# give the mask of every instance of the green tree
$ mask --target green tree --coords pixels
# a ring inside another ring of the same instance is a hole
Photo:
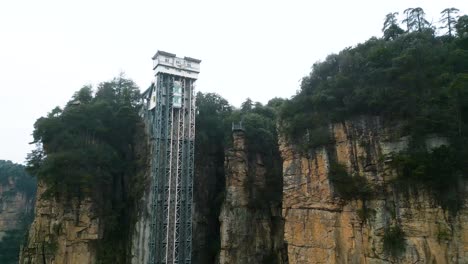
[[[56,108],[45,117],[40,118],[34,123],[33,141],[38,147],[27,156],[27,170],[48,185],[43,198],[68,199],[90,197],[94,200],[97,215],[105,226],[103,237],[97,244],[99,263],[125,263],[128,254],[127,240],[132,229],[136,213],[136,205],[142,192],[142,175],[146,159],[136,154],[144,152],[144,148],[138,142],[145,142],[142,122],[138,116],[139,104],[139,92],[134,82],[121,76],[110,81],[100,83],[94,97],[90,86],[85,86],[74,95],[63,110]]]
[[[393,40],[397,38],[400,35],[404,33],[404,30],[400,28],[398,24],[397,19],[398,12],[394,12],[386,15],[386,16],[382,30],[384,34],[384,39],[387,40]]]
[[[453,8],[448,8],[444,9],[441,13],[442,17],[440,20],[440,22],[444,24],[441,28],[444,29],[446,28],[447,30],[448,36],[452,37],[453,36],[452,32],[454,29],[457,21],[456,20],[456,16],[459,11],[459,9],[452,7]]]
[[[92,93],[93,95],[92,87],[89,85],[83,87],[73,95],[72,100],[69,102],[73,104],[86,103],[90,103],[93,97]]]
[[[405,10],[404,11],[404,15],[405,13],[406,17],[403,21],[407,26],[407,30],[408,32],[413,31],[417,31],[422,32],[425,28],[429,28],[430,27],[430,23],[425,19],[425,15],[426,15],[424,11],[421,7],[417,7],[415,8],[409,8]]]
[[[455,28],[457,32],[458,36],[463,37],[464,37],[468,36],[468,15],[464,15],[460,17],[459,18],[457,24],[456,23]]]
[[[438,37],[428,30],[416,30],[396,37],[392,42],[382,39],[372,38],[351,48],[347,48],[336,54],[329,55],[324,61],[313,65],[311,73],[303,78],[300,90],[294,97],[284,102],[279,113],[280,130],[291,143],[295,144],[307,154],[314,147],[333,147],[329,128],[330,124],[351,120],[359,116],[378,116],[387,124],[397,123],[405,125],[396,130],[394,134],[410,136],[412,142],[404,165],[400,171],[401,178],[411,178],[411,181],[404,181],[402,187],[421,186],[430,191],[442,207],[455,212],[460,207],[459,178],[468,178],[468,173],[464,164],[468,164],[468,105],[466,73],[468,69],[468,44],[465,38],[459,34],[453,37],[453,41],[448,41],[443,37]],[[430,134],[435,134],[447,137],[451,143],[449,149],[428,154],[424,138]],[[439,158],[450,154],[451,160]]]
[[[254,105],[253,101],[249,98],[247,98],[241,105],[241,110],[244,111],[248,111],[252,110]]]
[[[410,32],[413,27],[414,23],[414,22],[411,15],[413,8],[408,8],[404,10],[405,19],[402,22],[407,25],[406,26],[407,32]]]

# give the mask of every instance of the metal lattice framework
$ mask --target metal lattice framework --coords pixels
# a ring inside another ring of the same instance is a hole
[[[156,106],[145,114],[146,120],[149,126],[153,144],[152,167],[152,182],[151,227],[149,250],[149,264],[191,263],[192,229],[192,210],[193,188],[194,162],[195,116],[194,79],[165,73],[157,73],[154,88]],[[182,100],[175,102],[175,90]]]

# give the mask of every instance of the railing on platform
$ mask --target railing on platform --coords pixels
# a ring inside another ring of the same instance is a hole
[[[232,122],[232,131],[242,131],[246,132],[245,131],[244,127],[241,120],[239,123],[236,123]]]

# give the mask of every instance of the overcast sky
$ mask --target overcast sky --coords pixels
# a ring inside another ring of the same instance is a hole
[[[428,0],[424,1],[402,0],[380,1],[373,0],[279,1],[194,1],[142,1],[94,0],[66,1],[36,0],[0,0],[0,159],[9,159],[22,164],[31,148],[33,122],[57,105],[63,106],[76,90],[87,84],[95,85],[102,81],[109,80],[123,71],[139,85],[143,91],[153,79],[151,58],[158,49],[202,60],[201,72],[197,86],[198,91],[219,93],[236,107],[247,98],[264,103],[274,97],[291,97],[299,87],[300,78],[309,73],[313,63],[323,59],[329,54],[364,41],[372,36],[380,36],[385,14],[419,6],[425,9],[429,21],[438,21],[440,11],[447,7],[457,7],[465,14],[468,10],[468,0]]]

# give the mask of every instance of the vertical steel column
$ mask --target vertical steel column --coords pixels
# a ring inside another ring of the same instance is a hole
[[[178,263],[182,254],[183,256],[183,250],[181,253],[179,248],[181,243],[180,238],[181,207],[181,203],[180,196],[181,198],[182,178],[182,168],[184,163],[183,154],[184,130],[185,117],[184,113],[185,107],[184,101],[185,99],[183,89],[184,91],[183,79],[180,79],[181,88],[182,92],[182,104],[180,109],[178,109],[178,133],[177,138],[178,140],[177,145],[176,170],[175,195],[175,201],[174,238],[174,248],[173,252],[174,258],[174,263]]]
[[[167,129],[166,138],[166,162],[165,160],[166,175],[165,192],[164,197],[165,201],[164,222],[165,220],[164,227],[165,227],[164,232],[165,236],[164,241],[165,246],[164,249],[164,260],[160,263],[172,263],[172,259],[170,253],[173,245],[169,235],[172,230],[172,225],[173,223],[170,216],[171,212],[171,203],[172,195],[171,197],[172,173],[172,161],[173,139],[173,89],[174,77],[168,76],[169,82],[167,88],[167,95],[166,97],[167,101],[166,106],[168,119],[166,129]]]
[[[156,106],[150,115],[151,120],[150,120],[152,136],[154,141],[152,145],[153,149],[152,150],[153,154],[152,161],[152,171],[151,175],[152,179],[152,200],[150,216],[150,240],[149,263],[154,264],[159,262],[160,257],[157,249],[161,247],[161,242],[159,234],[160,228],[158,221],[157,213],[161,211],[162,207],[161,200],[161,187],[160,180],[162,177],[160,159],[162,135],[163,128],[162,125],[163,122],[162,117],[162,89],[164,80],[163,76],[157,76],[155,84],[154,91],[156,94]]]

